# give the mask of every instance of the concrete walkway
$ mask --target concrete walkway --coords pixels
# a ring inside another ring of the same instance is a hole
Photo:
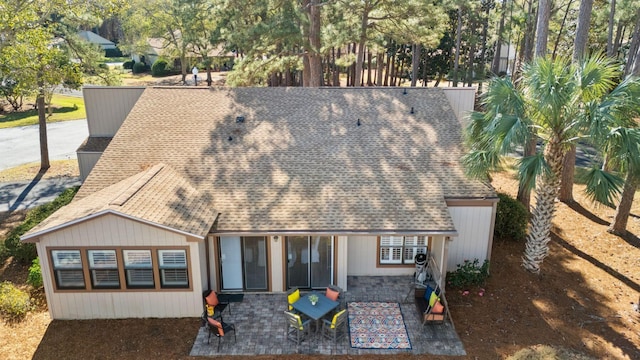
[[[348,290],[346,294],[346,301],[375,301],[399,303],[412,347],[412,350],[383,350],[351,348],[348,333],[334,344],[328,339],[321,338],[320,334],[314,334],[308,339],[303,341],[298,348],[294,341],[287,340],[285,332],[288,326],[283,313],[288,302],[284,293],[245,294],[243,302],[230,304],[231,309],[222,311],[224,322],[235,324],[238,342],[234,343],[233,332],[221,339],[221,347],[218,353],[218,338],[212,335],[210,344],[207,343],[207,332],[204,326],[200,328],[191,351],[190,356],[253,355],[306,354],[337,355],[364,355],[368,354],[387,355],[392,358],[394,354],[431,355],[444,355],[459,356],[466,355],[463,344],[451,324],[422,326],[420,317],[413,302],[404,303],[406,296],[413,283],[413,276],[376,276],[366,277],[348,277]]]
[[[73,177],[59,177],[61,178],[43,179],[36,178],[31,181],[8,183],[0,183],[0,212],[12,211],[30,208],[44,204],[52,201],[66,189],[81,184],[79,178]]]

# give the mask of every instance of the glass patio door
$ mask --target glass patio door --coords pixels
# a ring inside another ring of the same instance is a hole
[[[321,288],[325,287],[331,283],[333,278],[333,238],[330,236],[291,236],[287,238],[287,288],[297,287],[300,288]]]
[[[220,257],[220,267],[222,284],[221,290],[246,290],[259,291],[268,289],[267,252],[266,237],[228,237],[222,236],[219,241]]]

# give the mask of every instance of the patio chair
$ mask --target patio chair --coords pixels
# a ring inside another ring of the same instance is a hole
[[[218,297],[215,291],[211,290],[207,290],[203,292],[203,297],[205,309],[206,316],[212,317],[216,317],[221,316],[222,311],[228,307],[228,302],[223,303],[219,301]],[[229,308],[229,313],[231,314],[230,306]]]
[[[326,290],[325,295],[328,298],[332,300],[337,301],[339,302],[339,306],[336,308],[336,312],[346,308],[344,291],[339,287],[335,285],[329,285]]]
[[[322,336],[331,339],[335,344],[339,336],[346,334],[346,326],[347,312],[345,308],[334,315],[331,321],[323,318],[322,331]]]
[[[310,333],[311,318],[303,321],[299,315],[287,311],[283,311],[287,320],[287,332],[286,334],[288,339],[296,342],[298,346]]]
[[[207,317],[207,324],[208,338],[207,343],[210,344],[210,339],[212,332],[218,339],[218,351],[220,351],[221,342],[222,338],[231,332],[233,332],[234,338],[234,345],[237,341],[236,336],[235,325],[230,323],[226,323],[220,320],[220,321],[210,317]]]
[[[294,307],[293,309],[292,304],[299,300],[301,296],[299,289],[295,287],[288,290],[287,293],[288,308],[287,308],[289,312],[295,312]]]

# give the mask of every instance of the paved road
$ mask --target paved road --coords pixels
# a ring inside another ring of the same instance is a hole
[[[0,171],[20,165],[40,161],[40,150],[38,125],[33,125],[4,129],[0,129]],[[50,160],[63,160],[76,158],[76,151],[79,146],[88,136],[88,129],[86,119],[81,120],[58,122],[47,124],[48,143]]]
[[[80,185],[80,181],[78,178],[64,177],[63,178],[45,179],[35,179],[31,181],[18,182],[14,183],[0,183],[0,212],[19,210],[34,207],[52,201],[61,193],[66,189],[73,186]]]

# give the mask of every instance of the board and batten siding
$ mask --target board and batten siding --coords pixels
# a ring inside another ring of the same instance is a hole
[[[85,182],[84,181],[87,177],[103,153],[99,152],[90,152],[78,151],[77,156],[81,181]]]
[[[447,271],[455,271],[457,268],[457,264],[461,264],[466,260],[473,260],[477,258],[481,265],[490,255],[491,246],[493,237],[493,222],[494,206],[449,206],[449,211],[456,229],[458,233],[458,237],[453,237],[448,247]]]
[[[458,119],[463,125],[466,123],[465,118],[467,113],[474,110],[476,87],[450,87],[448,88],[443,88],[445,94],[455,114]]]
[[[186,236],[111,214],[108,214],[43,235],[36,244],[41,264],[43,279],[51,319],[71,319],[169,317],[198,317],[202,311],[202,291],[201,264],[203,241],[187,241]],[[97,247],[106,248],[111,247],[146,247],[169,246],[188,248],[190,263],[189,267],[192,290],[148,291],[141,290],[131,291],[55,291],[49,261],[48,248],[67,247]]]
[[[93,137],[113,137],[145,89],[144,87],[116,87],[88,86],[83,88],[83,94],[86,110],[89,135]]]

